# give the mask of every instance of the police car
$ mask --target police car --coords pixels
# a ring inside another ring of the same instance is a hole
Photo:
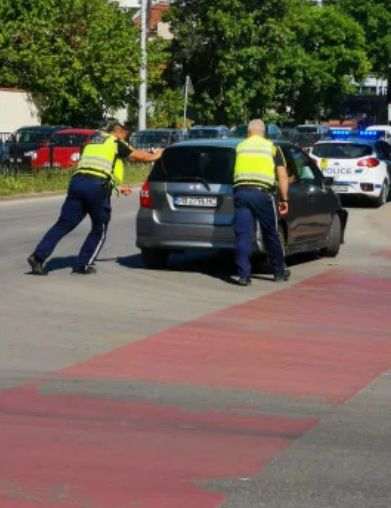
[[[356,133],[346,130],[331,131],[331,138],[317,142],[310,151],[310,155],[323,172],[324,176],[333,178],[332,190],[341,195],[366,196],[372,200],[374,204],[380,206],[386,203],[390,193],[391,171],[391,144],[382,139],[383,133],[376,131],[360,131]]]

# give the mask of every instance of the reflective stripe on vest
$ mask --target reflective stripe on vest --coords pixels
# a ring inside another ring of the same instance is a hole
[[[111,135],[101,135],[90,143],[86,145],[83,152],[77,168],[76,173],[91,174],[103,178],[113,179],[113,171],[116,160],[117,150],[118,150],[117,139]]]
[[[237,146],[236,153],[236,157],[234,173],[234,186],[243,185],[248,185],[272,187],[276,185],[275,166],[274,161],[275,149],[274,145],[269,141],[259,136],[251,136]]]

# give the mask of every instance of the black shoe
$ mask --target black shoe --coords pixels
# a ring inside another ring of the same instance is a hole
[[[277,282],[288,281],[291,275],[291,273],[289,269],[284,269],[286,270],[282,273],[274,276],[274,281]]]
[[[250,277],[246,278],[244,277],[240,277],[237,279],[237,283],[239,286],[243,286],[243,287],[251,285],[251,279]]]
[[[74,275],[84,275],[95,274],[97,271],[94,267],[90,266],[81,266],[77,267],[74,267],[72,270],[71,274]]]
[[[49,274],[47,270],[43,268],[43,263],[33,254],[27,258],[27,262],[28,262],[31,268],[31,273],[35,275],[45,276]]]

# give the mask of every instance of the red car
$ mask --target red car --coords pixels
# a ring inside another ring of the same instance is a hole
[[[33,168],[38,169],[52,167],[62,169],[74,168],[78,163],[83,146],[90,142],[91,138],[99,132],[93,129],[65,129],[56,131],[50,138],[48,142],[32,153],[32,162]]]

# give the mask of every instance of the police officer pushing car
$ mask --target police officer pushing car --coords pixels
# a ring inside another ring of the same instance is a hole
[[[290,271],[286,269],[283,249],[279,235],[275,192],[278,185],[279,197],[278,205],[280,214],[284,215],[288,213],[288,178],[283,155],[280,148],[273,145],[271,141],[265,139],[265,123],[259,119],[253,119],[248,126],[248,138],[236,147],[236,159],[234,171],[234,196],[235,216],[234,229],[236,241],[235,259],[239,276],[236,282],[243,287],[251,284],[251,265],[250,258],[252,253],[254,226],[256,220],[259,222],[265,249],[270,258],[274,273],[274,278],[276,282],[289,280]]]
[[[108,132],[102,132],[93,138],[90,143],[85,146],[76,171],[69,184],[67,195],[58,220],[44,236],[27,260],[34,275],[47,275],[48,271],[44,268],[44,262],[51,254],[60,240],[77,226],[88,214],[92,224],[91,229],[80,251],[72,273],[84,275],[95,273],[96,269],[92,266],[104,243],[111,214],[110,198],[113,189],[127,196],[131,192],[128,187],[122,186],[124,169],[123,160],[128,159],[143,162],[152,162],[160,158],[162,150],[157,150],[153,154],[140,150],[134,150],[124,142],[128,135],[127,129],[119,123],[114,123],[109,127]]]

